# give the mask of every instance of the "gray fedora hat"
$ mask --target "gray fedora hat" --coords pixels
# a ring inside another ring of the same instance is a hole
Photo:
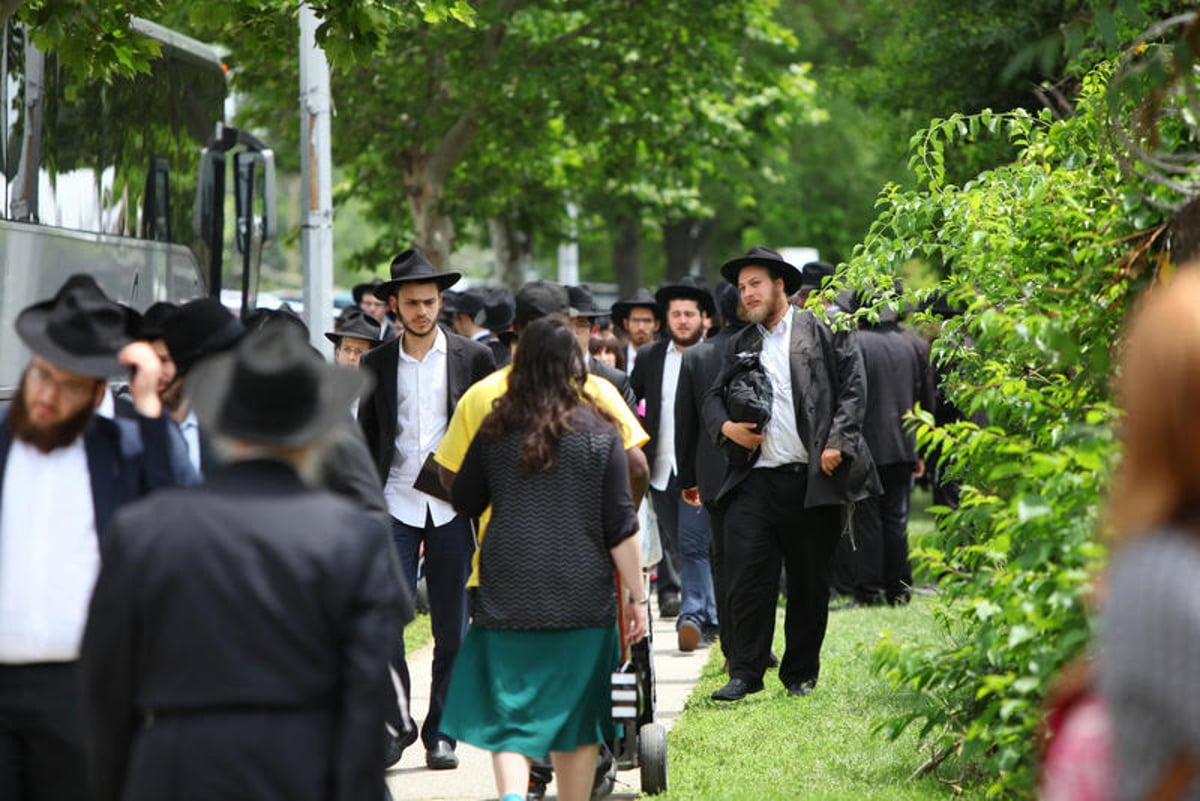
[[[333,344],[338,345],[343,337],[349,337],[378,342],[381,338],[382,332],[382,327],[379,321],[359,310],[351,314],[346,314],[339,330],[326,332],[323,335]]]
[[[444,291],[459,281],[462,275],[457,272],[438,272],[419,249],[414,247],[403,252],[394,259],[390,266],[391,279],[373,287],[372,291],[377,298],[386,300],[394,294],[403,283],[435,283],[440,291]]]
[[[193,380],[188,381],[188,395],[201,426],[208,432],[260,444],[284,447],[300,447],[314,442],[339,420],[347,418],[350,403],[365,389],[369,376],[364,372],[328,364],[313,350],[299,328],[289,325],[269,325],[243,336],[236,348],[201,361],[193,370]]]

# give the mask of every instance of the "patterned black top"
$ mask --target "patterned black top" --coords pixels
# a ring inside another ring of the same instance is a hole
[[[519,450],[524,431],[509,432],[491,441],[478,434],[471,444],[451,491],[455,506],[463,514],[478,515],[491,503],[493,515],[482,541],[480,553],[480,584],[475,598],[474,621],[482,627],[506,629],[557,629],[613,625],[616,618],[614,567],[609,550],[639,530],[628,479],[628,467],[619,432],[584,406],[572,417],[573,430],[560,439],[557,462],[552,468],[527,475],[520,464]]]

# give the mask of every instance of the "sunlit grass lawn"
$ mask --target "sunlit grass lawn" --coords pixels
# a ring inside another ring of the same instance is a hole
[[[430,617],[428,613],[418,613],[413,621],[404,628],[405,651],[411,654],[431,642],[432,638]]]
[[[919,748],[916,725],[894,742],[874,730],[883,722],[908,708],[908,696],[870,672],[871,650],[883,629],[905,639],[938,638],[928,595],[916,595],[909,607],[850,608],[832,612],[822,654],[821,678],[815,693],[805,698],[789,698],[773,669],[766,674],[766,690],[730,705],[711,701],[709,695],[727,680],[719,651],[715,649],[692,696],[669,736],[670,792],[660,798],[676,801],[743,799],[791,801],[824,800],[938,801],[945,799],[983,799],[983,789],[968,787],[959,795],[948,776],[909,779],[929,756]],[[922,510],[929,500],[914,494],[912,532],[914,538],[932,531],[932,521]],[[776,629],[776,653],[783,654],[782,607]]]

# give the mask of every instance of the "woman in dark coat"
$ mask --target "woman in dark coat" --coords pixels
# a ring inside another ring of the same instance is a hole
[[[620,659],[614,568],[622,580],[631,640],[646,636],[646,592],[640,567],[640,543],[622,439],[613,419],[582,389],[588,373],[573,332],[563,318],[538,319],[522,332],[507,390],[484,421],[451,488],[454,505],[462,513],[477,516],[490,504],[493,513],[479,553],[480,585],[476,591],[473,623],[454,666],[442,728],[448,735],[493,752],[493,765],[501,801],[524,800],[530,760],[550,752],[562,801],[582,801],[590,796],[598,744],[614,736],[610,699],[610,676]]]

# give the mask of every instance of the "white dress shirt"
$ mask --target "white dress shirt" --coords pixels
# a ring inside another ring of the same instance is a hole
[[[394,454],[384,491],[391,516],[410,526],[422,528],[426,525],[427,510],[435,526],[441,526],[451,521],[456,513],[451,505],[413,488],[421,466],[427,457],[436,450],[446,431],[448,420],[448,353],[446,336],[440,328],[436,331],[434,344],[420,361],[406,354],[400,341],[397,371],[397,431]]]
[[[674,342],[669,341],[665,355],[661,388],[661,405],[658,431],[653,434],[656,438],[655,460],[651,470],[650,487],[663,492],[667,487],[671,476],[676,472],[674,432],[675,434],[675,401],[683,351],[678,348]]]
[[[201,468],[201,450],[199,424],[194,411],[189,410],[188,414],[179,425],[180,431],[186,443],[189,460],[199,475],[203,475]]]
[[[0,502],[0,661],[6,664],[73,661],[77,659],[90,599],[100,565],[90,475],[82,436],[70,445],[45,454],[15,438],[10,446]]]
[[[765,428],[760,456],[754,466],[764,468],[796,463],[808,463],[809,455],[798,433],[790,370],[790,349],[792,321],[794,313],[789,309],[770,332],[763,325],[758,327],[764,338],[760,358],[773,390],[771,417]]]

